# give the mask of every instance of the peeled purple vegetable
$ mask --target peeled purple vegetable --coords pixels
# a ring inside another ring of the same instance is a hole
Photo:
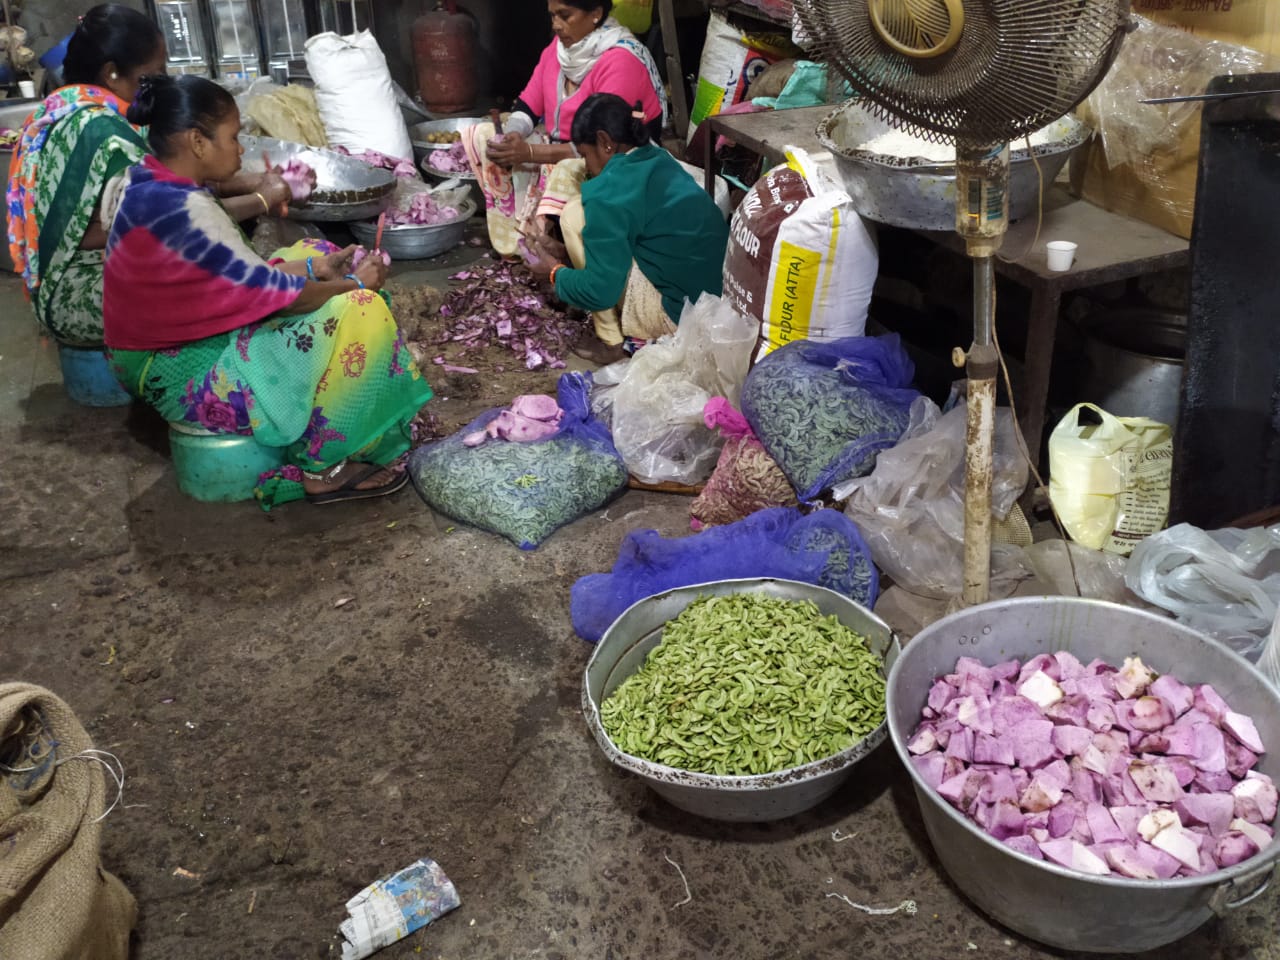
[[[301,205],[307,202],[315,186],[316,176],[314,169],[299,159],[294,158],[287,161],[283,166],[279,167],[277,171],[290,189],[293,201]]]
[[[1274,781],[1253,769],[1264,746],[1251,719],[1236,712],[1208,685],[1189,686],[1170,676],[1159,676],[1138,658],[1128,658],[1119,670],[1096,659],[1086,665],[1067,652],[989,667],[972,658],[958,659],[955,670],[930,686],[922,721],[907,745],[917,772],[939,795],[1012,850],[1087,873],[1152,880],[1205,874],[1244,861],[1272,843],[1279,800]]]
[[[471,173],[463,142],[453,143],[447,150],[436,150],[431,152],[427,159],[428,165],[434,169],[443,173]]]

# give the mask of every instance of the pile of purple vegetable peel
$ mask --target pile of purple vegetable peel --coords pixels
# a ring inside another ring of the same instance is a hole
[[[528,370],[564,368],[566,356],[584,329],[583,323],[559,307],[548,303],[530,272],[520,264],[496,262],[486,265],[478,265],[451,276],[451,280],[464,282],[449,293],[440,309],[443,325],[437,344],[456,344],[458,357],[481,352],[493,344],[505,345]],[[476,372],[468,368],[452,367],[452,372]],[[450,371],[442,356],[434,360]]]
[[[1136,658],[1128,658],[1120,670],[1098,659],[1086,665],[1067,652],[989,666],[962,656],[953,673],[934,681],[921,722],[907,745],[917,772],[939,795],[993,837],[1022,854],[1086,873],[1152,880],[1204,875],[1249,859],[1273,841],[1278,792],[1270,777],[1253,769],[1264,749],[1252,719],[1233,711],[1211,685],[1189,686],[1169,675],[1158,676]]]

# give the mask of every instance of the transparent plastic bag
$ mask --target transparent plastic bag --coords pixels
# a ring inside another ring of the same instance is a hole
[[[1247,529],[1227,528],[1208,532],[1185,522],[1147,538],[1134,550],[1125,571],[1126,584],[1136,595],[1173,614],[1178,620],[1204,632],[1250,660],[1258,661],[1275,620],[1280,599],[1280,525]]]
[[[1094,128],[1101,139],[1108,164],[1114,167],[1123,163],[1142,168],[1154,153],[1176,149],[1186,134],[1198,131],[1202,104],[1196,101],[1168,104],[1143,104],[1142,100],[1200,94],[1215,76],[1260,72],[1267,61],[1263,54],[1247,48],[1205,38],[1134,15],[1135,29],[1127,35],[1114,64],[1079,110],[1080,117]]]
[[[966,410],[962,404],[943,415],[931,400],[921,396],[911,405],[909,425],[897,445],[880,453],[871,475],[838,486],[833,493],[837,499],[847,498],[845,513],[859,526],[879,568],[896,583],[912,593],[945,600],[961,594],[963,583],[964,485]],[[997,409],[993,467],[992,516],[999,521],[1008,516],[1027,481],[1027,466],[1017,447],[1015,423],[1008,408]],[[1007,595],[1016,583],[1032,574],[1020,548],[995,542],[992,548],[992,595]]]
[[[737,407],[758,332],[758,324],[734,311],[724,299],[704,293],[695,304],[686,303],[676,332],[640,349],[631,359],[605,368],[596,378],[600,387],[592,397],[594,413],[611,425],[614,443],[632,475],[646,483],[674,482],[692,485],[704,481],[714,469],[723,441],[704,421],[703,410],[712,397],[721,396]]]

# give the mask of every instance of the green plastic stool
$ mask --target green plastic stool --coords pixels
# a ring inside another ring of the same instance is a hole
[[[286,463],[285,449],[261,445],[251,436],[216,434],[186,423],[170,422],[169,439],[179,488],[188,496],[204,502],[236,502],[253,498],[253,491],[261,473],[282,467]]]

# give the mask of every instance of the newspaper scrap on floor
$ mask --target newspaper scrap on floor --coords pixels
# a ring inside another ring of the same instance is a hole
[[[342,960],[362,960],[382,948],[400,940],[460,905],[460,899],[454,886],[439,865],[429,858],[424,858],[393,875],[370,884],[346,903],[349,918],[340,925],[340,933],[347,942],[343,944]]]

